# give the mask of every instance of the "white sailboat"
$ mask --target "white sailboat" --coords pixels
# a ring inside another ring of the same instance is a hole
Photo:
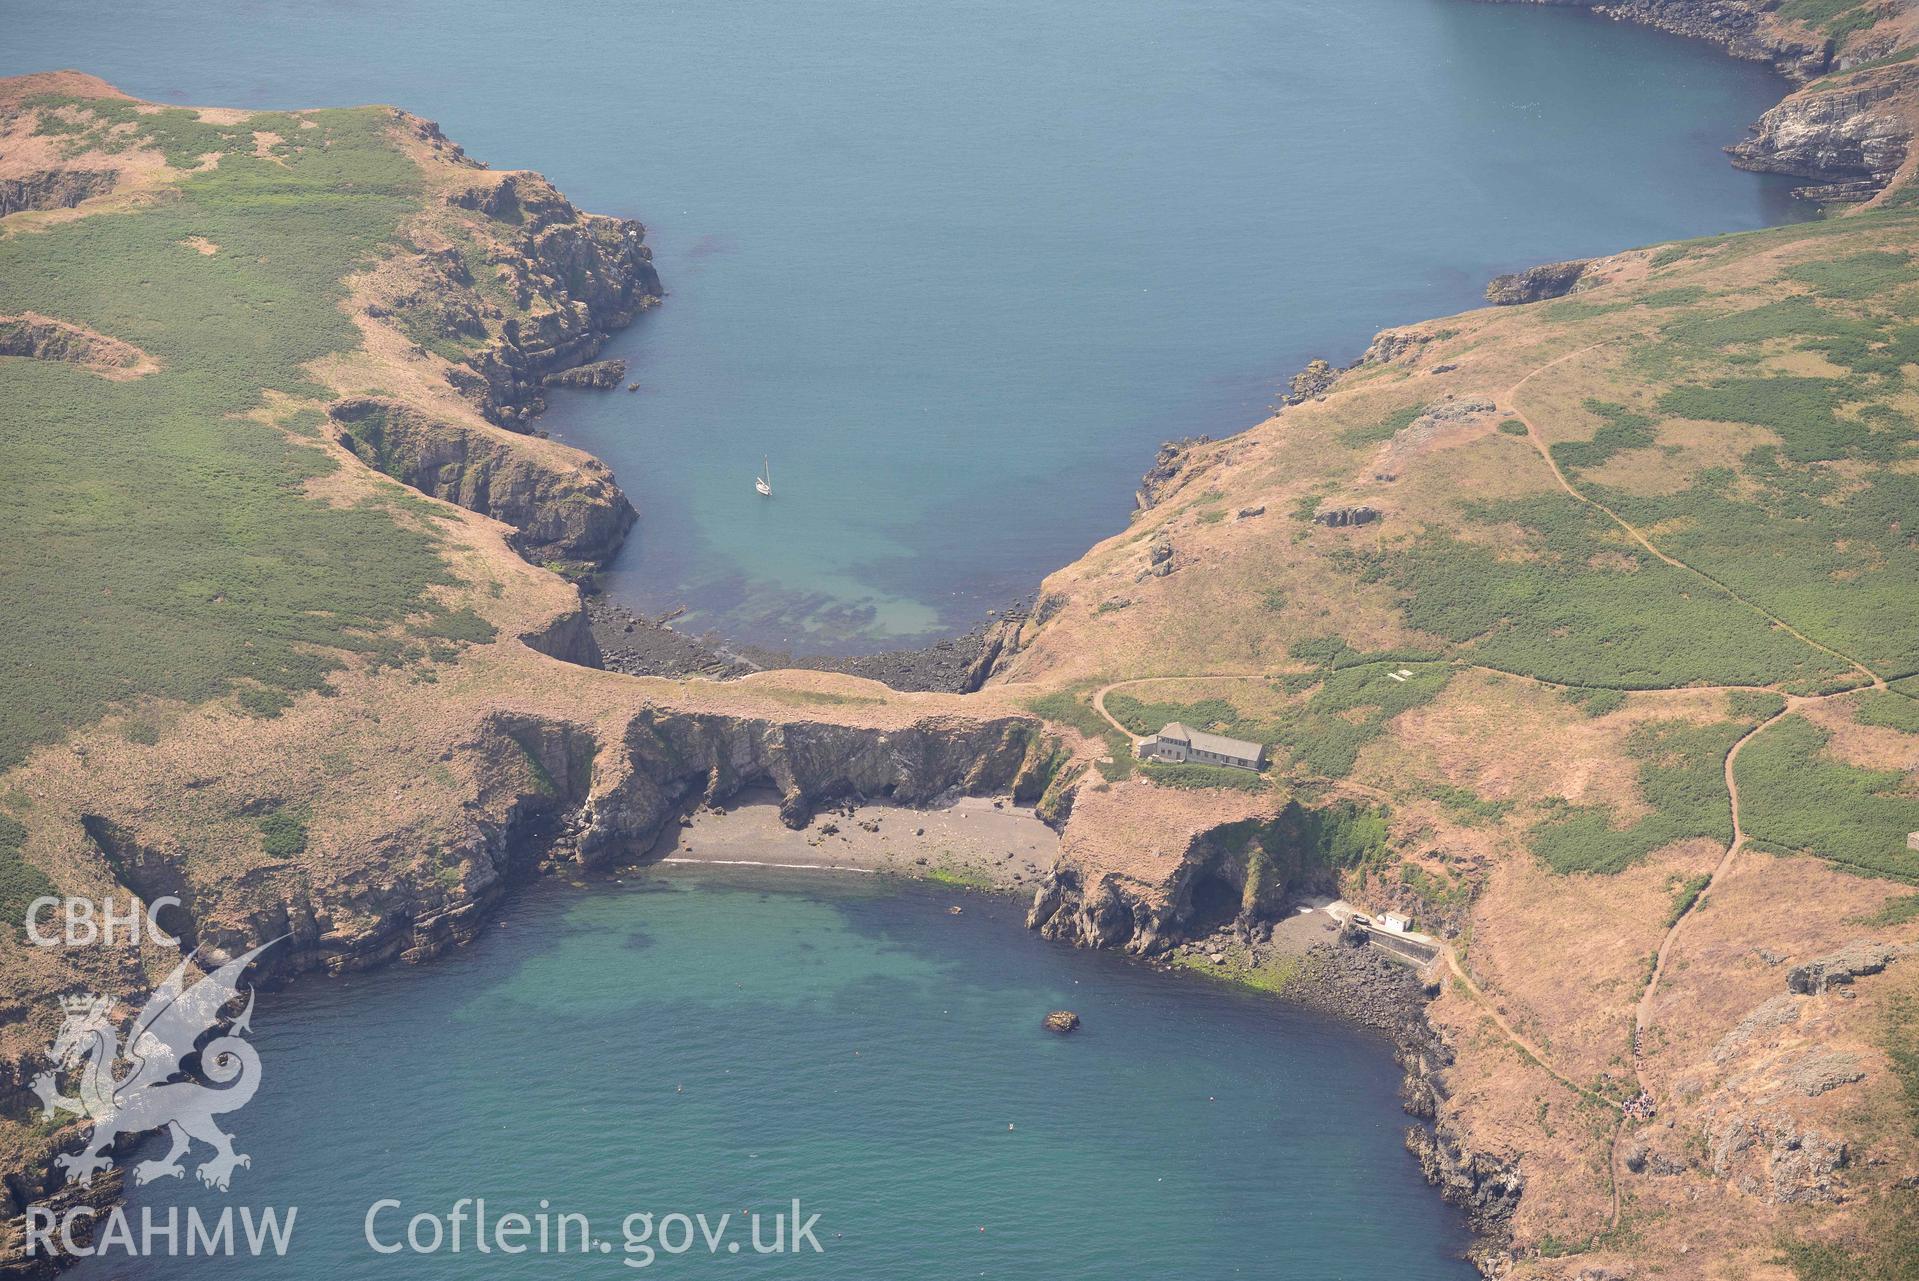
[[[763,469],[761,474],[757,476],[754,483],[756,491],[762,496],[771,497],[773,492],[770,482],[770,462],[763,456]]]

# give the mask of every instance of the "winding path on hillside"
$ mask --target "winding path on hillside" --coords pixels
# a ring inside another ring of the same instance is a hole
[[[1633,1014],[1633,1075],[1641,1090],[1650,1094],[1641,1067],[1643,1038],[1655,1025],[1655,1002],[1686,925],[1730,872],[1748,841],[1736,771],[1738,756],[1756,737],[1805,705],[1889,686],[1883,676],[1865,663],[1812,638],[1709,573],[1663,550],[1644,532],[1608,506],[1581,492],[1565,475],[1533,420],[1518,403],[1519,392],[1538,375],[1614,341],[1606,340],[1565,353],[1533,368],[1498,397],[1500,411],[1522,423],[1528,440],[1562,491],[1574,500],[1602,514],[1651,555],[1670,567],[1692,574],[1809,647],[1848,665],[1868,683],[1813,695],[1782,694],[1785,704],[1741,736],[1728,751],[1722,765],[1731,821],[1731,840],[1699,892],[1664,932]],[[1441,942],[1439,950],[1452,977],[1515,1049],[1568,1089],[1617,1113],[1609,1154],[1611,1212],[1608,1231],[1616,1231],[1623,1219],[1621,1149],[1629,1119],[1623,1107],[1558,1070],[1544,1051],[1519,1032],[1471,976],[1453,946]],[[1090,703],[1099,716],[1130,742],[1137,736],[1106,707],[1107,695],[1124,688],[1181,681],[1260,680],[1321,670],[1313,668],[1275,668],[1254,672],[1212,672],[1144,677],[1109,682],[1095,690]],[[1557,682],[1481,664],[1450,660],[1454,667],[1492,672],[1556,689],[1598,688]],[[1679,686],[1630,692],[1641,694],[1749,690],[1781,691],[1765,685],[1724,684]],[[1347,780],[1340,786],[1383,800],[1392,800],[1389,792]]]
[[[1611,508],[1583,493],[1568,480],[1530,416],[1518,405],[1518,394],[1527,383],[1546,370],[1607,344],[1608,340],[1574,350],[1532,369],[1498,397],[1502,410],[1525,426],[1528,441],[1543,460],[1560,488],[1571,498],[1605,515],[1644,549],[1668,565],[1693,574],[1810,647],[1846,663],[1870,683],[1808,696],[1783,695],[1785,704],[1734,742],[1722,763],[1731,823],[1731,841],[1704,885],[1667,928],[1656,951],[1654,965],[1634,1009],[1632,1063],[1634,1078],[1643,1093],[1650,1094],[1642,1069],[1645,1034],[1654,1026],[1654,1004],[1678,942],[1687,924],[1727,876],[1748,841],[1736,772],[1737,757],[1756,737],[1804,704],[1853,695],[1865,689],[1887,689],[1886,678],[1863,662],[1815,640],[1770,611],[1743,596],[1716,577],[1662,550],[1643,532]],[[1612,1184],[1612,1208],[1609,1232],[1619,1228],[1623,1212],[1621,1196],[1621,1147],[1629,1119],[1623,1114],[1613,1133],[1609,1161]]]
[[[1873,688],[1886,688],[1883,677],[1861,661],[1813,639],[1762,606],[1745,597],[1713,575],[1671,555],[1656,545],[1645,533],[1604,504],[1583,493],[1568,480],[1531,418],[1520,407],[1516,398],[1523,387],[1542,372],[1615,341],[1608,339],[1568,352],[1532,369],[1498,397],[1499,408],[1526,427],[1527,439],[1545,463],[1560,488],[1575,501],[1603,514],[1647,551],[1667,565],[1695,575],[1735,601],[1758,614],[1808,646],[1849,665],[1868,678]]]

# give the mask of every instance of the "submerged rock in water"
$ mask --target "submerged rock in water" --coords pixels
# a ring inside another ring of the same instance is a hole
[[[1043,1020],[1043,1025],[1046,1030],[1062,1035],[1070,1033],[1078,1029],[1080,1025],[1080,1018],[1075,1012],[1064,1010],[1059,1010],[1048,1013]]]

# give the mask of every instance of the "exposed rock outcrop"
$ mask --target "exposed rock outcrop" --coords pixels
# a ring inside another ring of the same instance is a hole
[[[1447,1201],[1463,1210],[1477,1239],[1468,1254],[1487,1276],[1501,1275],[1510,1263],[1514,1218],[1526,1188],[1518,1161],[1474,1150],[1455,1120],[1449,1071],[1455,1061],[1452,1049],[1427,1019],[1423,1008],[1416,1008],[1394,1028],[1395,1056],[1404,1074],[1400,1093],[1404,1110],[1422,1122],[1406,1129],[1403,1142],[1419,1163],[1422,1173]],[[1360,955],[1374,950],[1361,947]]]
[[[1210,443],[1211,436],[1200,435],[1162,443],[1152,466],[1143,476],[1136,494],[1136,506],[1141,510],[1151,509],[1173,485],[1187,464],[1190,453],[1197,447]]]
[[[1322,358],[1315,358],[1289,380],[1285,402],[1290,405],[1325,395],[1337,381],[1341,371]]]
[[[403,332],[454,360],[447,379],[496,424],[522,429],[545,407],[543,392],[549,378],[594,359],[610,333],[658,302],[662,289],[639,221],[581,213],[540,175],[521,172],[496,175],[476,173],[476,183],[449,197],[451,204],[483,216],[469,231],[473,244],[428,244],[378,281],[382,286],[366,310],[376,319],[393,318]],[[510,310],[489,299],[487,290],[504,290],[512,299]],[[483,289],[480,275],[492,277]]]
[[[1335,888],[1335,877],[1314,855],[1307,833],[1315,818],[1299,803],[1291,800],[1274,816],[1226,823],[1192,836],[1165,885],[1149,886],[1110,871],[1092,875],[1065,859],[1038,886],[1026,923],[1045,937],[1087,947],[1120,949],[1135,955],[1153,956],[1226,923],[1242,937],[1254,937],[1303,892]]]
[[[585,608],[566,612],[540,630],[523,634],[519,640],[531,649],[561,661],[594,668],[604,668],[603,657],[594,635],[590,620]]]
[[[626,373],[626,365],[624,360],[616,358],[593,362],[546,375],[542,381],[545,386],[562,386],[603,390],[615,388],[624,378]]]
[[[1803,194],[1829,200],[1869,198],[1885,185],[1905,161],[1912,139],[1912,128],[1901,114],[1888,108],[1889,102],[1919,85],[1919,70],[1908,64],[1888,68],[1859,84],[1796,93],[1765,113],[1754,127],[1753,137],[1727,148],[1733,164],[1744,169],[1815,179],[1822,187],[1802,189]]]
[[[1391,363],[1420,350],[1433,340],[1431,335],[1415,332],[1386,330],[1378,332],[1356,364],[1361,367]]]
[[[1574,289],[1593,260],[1581,259],[1538,265],[1519,272],[1497,276],[1485,287],[1484,296],[1489,303],[1501,306],[1531,303],[1563,296]]]
[[[1100,873],[1088,884],[1086,874],[1076,866],[1062,864],[1051,870],[1038,888],[1025,923],[1046,938],[1088,948],[1118,948],[1136,955],[1155,955],[1168,949],[1177,934],[1169,905],[1152,901],[1146,888],[1111,872]]]
[[[113,170],[54,169],[35,172],[20,177],[0,179],[0,217],[23,211],[72,208],[84,200],[109,193],[117,184],[118,174]]]
[[[1380,517],[1379,511],[1371,506],[1360,505],[1323,508],[1315,512],[1313,520],[1323,526],[1336,528],[1362,525],[1371,523]]]
[[[337,402],[328,409],[340,442],[376,469],[430,495],[492,517],[515,528],[509,542],[525,558],[536,563],[563,562],[597,567],[614,554],[636,515],[603,463],[581,454],[566,465],[526,449],[512,437],[432,418],[400,402],[372,397],[354,397]]]
[[[650,838],[685,805],[723,800],[749,788],[770,787],[779,792],[781,820],[797,830],[811,820],[818,806],[851,798],[881,798],[903,805],[926,805],[945,795],[1011,791],[1017,799],[1035,800],[1044,788],[1053,761],[1034,721],[1017,717],[982,721],[930,720],[893,732],[810,721],[786,722],[647,710],[633,717],[604,785],[595,788],[576,849],[582,862],[599,862]]]
[[[1811,995],[1822,994],[1834,985],[1849,985],[1858,977],[1878,974],[1903,953],[1897,946],[1870,941],[1855,941],[1837,952],[1794,967],[1788,972],[1787,985],[1790,992]]]
[[[134,345],[30,312],[14,316],[0,316],[0,355],[77,364],[105,377],[120,379],[139,377],[156,371],[160,366]]]
[[[1467,1149],[1456,1127],[1443,1121],[1432,1127],[1413,1126],[1406,1129],[1403,1141],[1419,1163],[1422,1173],[1446,1201],[1463,1210],[1472,1229],[1480,1239],[1473,1248],[1472,1255],[1491,1276],[1486,1265],[1504,1249],[1512,1238],[1512,1220],[1524,1191],[1524,1180],[1516,1164]]]
[[[1902,164],[1911,141],[1910,110],[1894,98],[1909,100],[1919,79],[1919,69],[1906,62],[1879,67],[1835,84],[1808,84],[1827,74],[1859,66],[1897,51],[1905,37],[1897,31],[1835,39],[1783,17],[1775,0],[1505,0],[1509,2],[1582,4],[1608,17],[1712,42],[1738,58],[1769,63],[1784,76],[1807,87],[1795,93],[1763,115],[1751,138],[1727,148],[1738,167],[1814,179],[1816,183],[1794,193],[1821,201],[1859,201],[1874,196]]]
[[[1140,573],[1139,578],[1168,576],[1175,571],[1175,550],[1171,541],[1163,536],[1154,540],[1147,549],[1147,565]]]
[[[1805,1126],[1785,1112],[1728,1107],[1708,1117],[1705,1130],[1710,1168],[1716,1177],[1729,1180],[1744,1193],[1768,1203],[1800,1205],[1831,1202],[1841,1194],[1839,1174],[1849,1163],[1850,1151],[1844,1140]]]

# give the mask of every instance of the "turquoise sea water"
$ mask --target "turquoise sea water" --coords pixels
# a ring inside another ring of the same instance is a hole
[[[1204,980],[1046,943],[1020,929],[1016,902],[842,874],[712,873],[580,890],[535,886],[474,947],[427,965],[261,995],[254,1022],[265,1082],[254,1102],[225,1121],[251,1159],[226,1197],[168,1179],[131,1193],[130,1214],[188,1204],[299,1207],[285,1259],[96,1260],[71,1274],[79,1281],[105,1278],[590,1276],[677,1275],[850,1279],[1367,1278],[1468,1281],[1464,1232],[1401,1148],[1396,1069],[1376,1036]],[[512,1259],[473,1253],[379,1256],[364,1241],[367,1208],[386,1198],[402,1203],[374,1220],[381,1244],[401,1241],[412,1213],[445,1213],[460,1197],[486,1197],[490,1214],[579,1211],[616,1250]],[[741,1254],[660,1256],[645,1270],[626,1266],[620,1223],[632,1211],[734,1214]],[[786,1207],[798,1197],[825,1252],[757,1257],[741,1211]],[[1042,1031],[1041,1016],[1063,1006],[1083,1015],[1083,1031],[1064,1039]]]
[[[870,648],[967,626],[1125,522],[1133,484],[1162,438],[1238,430],[1261,417],[1275,386],[1314,354],[1349,360],[1376,328],[1471,307],[1489,275],[1537,262],[1794,217],[1783,181],[1734,172],[1717,152],[1784,91],[1771,74],[1707,48],[1565,8],[1423,0],[953,0],[641,0],[540,4],[527,0],[90,0],[86,5],[0,2],[0,71],[79,66],[153,99],[261,107],[388,101],[440,120],[451,136],[497,167],[539,167],[585,208],[643,217],[672,297],[617,343],[645,392],[566,396],[544,425],[610,461],[643,515],[610,589],[651,610],[690,604],[689,626],[805,650]],[[767,503],[750,486],[768,455],[778,495]]]

